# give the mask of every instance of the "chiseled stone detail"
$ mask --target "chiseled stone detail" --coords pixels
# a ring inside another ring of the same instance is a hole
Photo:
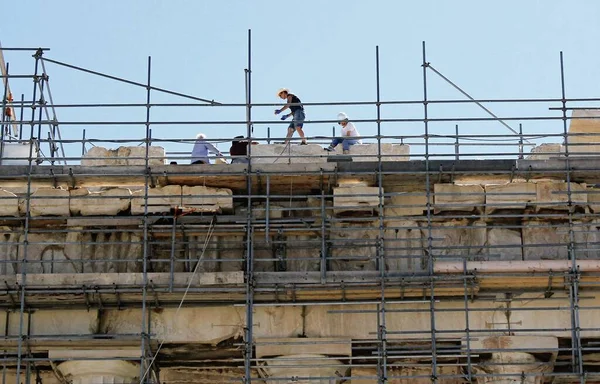
[[[85,154],[81,161],[81,165],[86,166],[124,166],[145,165],[146,150],[145,146],[122,146],[116,149],[107,149],[103,147],[93,147]],[[157,146],[150,146],[148,153],[148,165],[164,165],[165,159],[165,152],[164,148]]]
[[[428,367],[408,366],[406,367],[389,367],[386,374],[387,378],[386,383],[393,384],[431,384],[432,369]],[[461,371],[459,366],[438,366],[436,374],[437,380],[436,382],[440,384],[463,384],[465,381],[461,377]],[[351,384],[378,384],[377,368],[356,367],[351,368]]]
[[[292,382],[306,384],[339,384],[347,380],[343,379],[349,375],[349,369],[345,364],[338,360],[329,358],[325,355],[317,354],[295,354],[291,355],[284,355],[269,359],[265,359],[262,363],[262,367],[258,370],[262,378],[287,378],[290,380],[269,380],[269,382],[278,383],[282,383]]]
[[[489,383],[500,384],[541,384],[545,382],[544,373],[552,372],[554,367],[554,359],[558,352],[558,341],[557,337],[539,336],[498,336],[486,337],[482,336],[472,341],[471,347],[475,354],[479,353],[480,359],[473,367],[473,373],[480,375],[489,375],[488,377],[476,377],[475,382],[481,384]],[[544,354],[554,356],[545,361],[540,360],[539,356]],[[490,375],[501,375],[494,377]]]
[[[80,360],[73,360],[64,362],[58,365],[58,369],[65,378],[72,384],[133,384],[139,381],[140,371],[139,363],[119,360],[104,360],[100,361]]]
[[[386,270],[390,272],[400,272],[404,273],[419,272],[423,270],[426,266],[424,256],[423,240],[421,234],[421,229],[416,221],[404,220],[406,221],[398,221],[388,222],[384,234],[384,250]]]
[[[47,187],[40,187],[30,195],[30,201],[29,212],[32,217],[41,216],[62,216],[67,217],[70,215],[69,206],[69,191],[64,189]],[[19,202],[20,213],[25,214],[27,209],[27,203],[24,197]]]
[[[78,188],[70,191],[70,211],[73,216],[79,215],[86,216],[100,216],[104,215],[113,216],[129,210],[131,201],[131,191],[126,188],[112,188],[103,190],[99,192],[91,192],[86,188]]]
[[[339,222],[332,225],[330,237],[331,245],[331,259],[330,261],[331,269],[335,271],[371,271],[376,270],[377,262],[377,239],[379,235],[379,230],[373,229],[377,227],[373,222],[341,223]]]

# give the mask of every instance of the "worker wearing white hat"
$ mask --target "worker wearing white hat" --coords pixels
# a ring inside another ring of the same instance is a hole
[[[282,99],[286,100],[286,104],[280,109],[275,109],[275,115],[277,115],[289,108],[292,113],[282,115],[281,120],[285,120],[289,117],[293,117],[292,122],[290,123],[286,137],[286,144],[293,135],[294,131],[297,131],[302,140],[301,145],[306,145],[307,144],[303,129],[303,124],[305,117],[304,109],[300,99],[295,95],[289,92],[288,88],[282,88],[277,91],[277,96]]]
[[[341,127],[341,137],[337,137],[333,139],[329,147],[323,149],[327,151],[334,151],[336,146],[341,143],[343,148],[343,153],[345,154],[349,153],[350,146],[357,144],[362,144],[361,140],[356,138],[360,135],[355,126],[352,122],[349,122],[349,118],[344,112],[340,112],[337,117],[338,123]]]

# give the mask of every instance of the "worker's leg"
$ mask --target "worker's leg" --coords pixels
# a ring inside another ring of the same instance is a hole
[[[351,145],[353,145],[357,143],[357,140],[351,139],[344,139],[342,143],[343,149],[345,151],[349,151]]]
[[[295,130],[292,123],[288,128],[286,138],[284,143],[287,145],[292,137]]]
[[[297,110],[294,114],[293,118],[293,122],[295,129],[298,133],[300,137],[302,140],[302,144],[307,144],[304,132],[303,131],[303,123],[305,119],[305,115],[303,110]]]
[[[340,138],[333,138],[329,147],[325,148],[323,148],[327,151],[334,151],[335,147],[342,142],[342,139]]]

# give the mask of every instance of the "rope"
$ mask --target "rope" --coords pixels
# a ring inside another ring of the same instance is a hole
[[[200,265],[205,252],[209,242],[214,232],[214,215],[210,225],[202,250],[201,254],[198,259],[198,261],[190,278],[187,286],[183,296],[175,313],[174,318],[176,318],[178,314],[182,307],[197,271]],[[148,367],[140,380],[140,384],[143,384],[144,380],[148,374],[162,347],[166,340],[162,340]]]

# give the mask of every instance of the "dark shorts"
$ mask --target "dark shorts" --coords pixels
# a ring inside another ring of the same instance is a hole
[[[305,115],[304,110],[300,109],[295,111],[293,115],[293,119],[288,128],[289,129],[296,129],[301,128],[303,127],[303,123],[305,119]]]

